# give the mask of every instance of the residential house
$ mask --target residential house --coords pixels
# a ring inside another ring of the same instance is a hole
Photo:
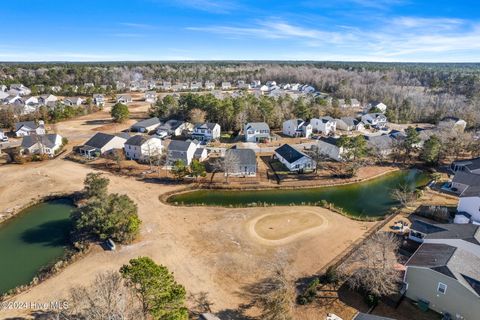
[[[34,96],[29,96],[31,97],[25,97],[23,98],[23,102],[25,105],[32,106],[38,106],[39,104],[39,100],[38,98]]]
[[[308,171],[315,170],[316,166],[316,163],[311,157],[287,144],[286,144],[274,150],[274,157],[279,160],[282,164],[286,166],[289,171],[302,172]]]
[[[11,95],[8,92],[0,91],[0,104],[3,104],[4,103],[4,99],[8,97],[9,96]]]
[[[15,104],[18,100],[21,103],[23,103],[22,98],[20,95],[16,94],[9,94],[1,100],[5,104]]]
[[[252,177],[256,176],[257,166],[256,155],[254,151],[250,149],[242,149],[232,148],[225,151],[225,176],[231,176]]]
[[[251,88],[250,84],[246,83],[246,81],[242,80],[238,80],[237,83],[237,87],[240,89],[249,89]]]
[[[201,81],[194,81],[196,82],[191,82],[190,85],[190,90],[198,90],[202,89],[203,86]]]
[[[459,160],[452,162],[452,163],[449,168],[453,173],[455,173],[459,171],[462,171],[475,174],[479,174],[480,176],[480,157],[477,157],[479,158],[475,158],[466,160]]]
[[[40,120],[37,125],[34,121],[18,122],[14,124],[14,130],[16,137],[21,137],[28,136],[32,134],[39,135],[45,135],[46,133],[44,122]]]
[[[144,94],[144,98],[146,102],[151,103],[155,103],[157,99],[156,92],[154,91],[146,91]]]
[[[117,149],[123,149],[124,145],[127,140],[126,137],[118,135],[113,135],[100,132],[97,132],[94,136],[89,139],[84,145],[79,148],[79,153],[88,158],[91,158],[108,154],[112,152]]]
[[[2,84],[1,86],[0,84],[0,90],[1,92],[5,92],[7,90],[7,86]]]
[[[336,161],[343,161],[342,155],[344,150],[343,151],[343,147],[338,147],[338,138],[328,137],[321,137],[313,147],[315,151],[319,156],[323,156]]]
[[[219,124],[215,123],[210,123],[206,122],[208,123],[199,124],[195,125],[194,130],[193,128],[192,138],[201,141],[209,141],[217,139],[219,139],[221,134],[221,128]]]
[[[83,101],[83,99],[79,97],[72,97],[68,98],[65,98],[63,101],[63,103],[67,106],[78,106],[82,105]]]
[[[351,98],[350,105],[353,108],[360,108],[361,106],[360,102],[357,99],[353,98],[352,100]]]
[[[205,84],[205,89],[208,90],[214,90],[215,88],[215,83],[210,81],[206,81]]]
[[[61,149],[62,145],[62,137],[57,134],[42,134],[40,135],[34,134],[23,136],[21,146],[21,150],[22,154],[35,155],[47,155],[53,157],[57,151]]]
[[[94,94],[93,97],[93,103],[98,107],[103,107],[105,103],[105,99],[104,95],[100,94]]]
[[[138,81],[131,81],[129,85],[129,91],[139,91],[140,86],[140,82]]]
[[[444,117],[444,118],[440,120],[437,126],[440,130],[453,130],[459,132],[464,132],[465,129],[467,124],[466,121],[456,117]]]
[[[315,131],[321,133],[325,135],[329,135],[335,133],[336,129],[336,120],[329,116],[323,116],[325,117],[318,118],[314,118],[309,122],[312,126],[313,131]]]
[[[382,134],[384,135],[374,136],[365,136],[367,143],[368,147],[377,155],[383,156],[384,157],[389,155],[392,153],[394,145],[394,139],[391,135],[387,134]]]
[[[31,94],[31,90],[27,87],[22,84],[11,84],[10,86],[10,90],[15,92],[16,93],[21,96],[27,96]]]
[[[261,81],[259,80],[253,80],[250,85],[252,89],[253,88],[257,88],[261,86]]]
[[[341,108],[349,108],[350,106],[350,105],[346,103],[345,99],[338,99],[338,106]]]
[[[172,89],[172,85],[171,82],[167,81],[163,81],[159,88],[159,89],[164,91],[168,91]]]
[[[385,115],[381,113],[369,113],[362,115],[361,120],[364,124],[365,126],[368,125],[371,127],[378,129],[381,129],[386,127],[388,122],[387,119]]]
[[[125,154],[127,159],[136,160],[142,162],[148,161],[153,157],[157,157],[161,156],[163,147],[162,140],[156,137],[152,137],[143,135],[135,135],[126,140],[124,146]]]
[[[469,223],[480,224],[480,185],[477,179],[473,183],[460,193],[459,200],[457,207],[457,213],[454,222],[457,223]],[[470,178],[475,175],[470,174]],[[462,175],[464,173],[456,173]]]
[[[189,88],[189,87],[188,83],[177,83],[179,84],[172,85],[172,90],[175,91],[179,91],[188,90]]]
[[[194,155],[199,145],[196,142],[189,140],[186,141],[172,140],[168,146],[167,159],[167,167],[171,168],[175,162],[181,160],[185,165],[189,166],[194,158]]]
[[[50,91],[56,93],[62,91],[62,87],[58,86],[51,86],[50,89]]]
[[[8,138],[6,134],[5,134],[3,130],[0,129],[0,146],[2,142],[8,142]]]
[[[301,87],[300,91],[302,91],[304,93],[314,93],[316,91],[314,87],[309,85],[305,85]]]
[[[362,122],[352,117],[343,117],[339,119],[336,119],[336,128],[340,130],[347,131],[360,131],[364,129],[364,126]]]
[[[131,96],[129,95],[123,94],[121,95],[117,95],[116,98],[116,102],[118,103],[127,104],[132,102],[133,100]]]
[[[301,137],[310,138],[312,134],[313,128],[311,124],[301,119],[293,119],[283,122],[283,126],[282,131],[285,135],[293,137]]]
[[[222,82],[221,85],[222,90],[230,90],[231,88],[231,83],[229,82]]]
[[[165,132],[167,136],[180,136],[185,132],[183,131],[188,131],[193,130],[193,125],[187,122],[186,122],[179,120],[174,119],[170,119],[160,124],[157,128],[157,134],[162,135],[164,131]]]
[[[147,119],[138,122],[131,126],[130,130],[135,132],[139,132],[146,133],[151,132],[157,129],[157,128],[161,123],[160,119],[158,117],[155,117]]]
[[[449,314],[456,319],[477,319],[480,312],[480,267],[480,257],[462,248],[445,244],[431,243],[423,243],[406,264],[404,279],[406,286],[406,297],[419,302],[431,309],[442,314]],[[478,247],[478,238],[475,243]]]
[[[38,98],[38,103],[41,105],[45,105],[45,106],[49,103],[55,103],[59,100],[58,99],[55,95],[49,94],[45,94],[47,95],[43,95]]]
[[[421,243],[444,244],[460,248],[466,251],[468,251],[480,257],[480,226],[472,224],[433,223],[428,222],[421,220],[414,220],[410,228],[408,239]]]
[[[368,111],[373,110],[377,110],[377,112],[385,113],[387,108],[387,107],[384,103],[377,101],[372,101],[367,104],[366,109]]]
[[[266,142],[270,141],[271,138],[270,133],[270,129],[267,123],[263,122],[253,122],[245,124],[244,129],[244,134],[246,143],[247,142]]]
[[[460,195],[466,190],[471,187],[480,187],[480,174],[466,171],[457,171],[454,176],[451,183],[451,187],[450,188],[459,195]]]
[[[205,160],[208,156],[208,152],[206,148],[198,146],[197,145],[197,149],[195,151],[193,158],[194,159],[201,162]]]
[[[120,81],[116,81],[115,84],[115,88],[118,90],[123,90],[127,87],[126,86],[125,82]]]
[[[88,82],[90,83],[84,83],[84,87],[87,88],[94,88],[95,87],[94,83]]]

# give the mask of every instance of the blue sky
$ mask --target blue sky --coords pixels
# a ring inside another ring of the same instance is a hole
[[[2,33],[0,44],[0,61],[96,61],[119,60],[312,60],[458,62],[480,62],[480,0],[305,0],[288,1],[278,0],[237,1],[189,0],[172,1],[162,0],[24,0],[20,1],[3,1],[0,7],[0,29]]]

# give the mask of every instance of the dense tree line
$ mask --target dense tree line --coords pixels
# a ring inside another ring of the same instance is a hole
[[[446,115],[458,116],[467,120],[469,125],[476,126],[480,123],[479,103],[480,99],[480,66],[475,64],[366,63],[328,62],[278,62],[274,63],[258,62],[212,62],[172,63],[137,62],[133,63],[99,63],[95,64],[79,63],[49,64],[0,64],[0,83],[10,84],[17,81],[28,86],[40,85],[57,85],[68,90],[69,86],[92,82],[97,85],[106,85],[112,88],[117,80],[126,82],[143,79],[152,79],[178,82],[199,80],[216,82],[242,80],[250,81],[257,79],[262,81],[273,80],[280,82],[297,82],[313,84],[318,90],[329,93],[338,98],[355,98],[364,103],[370,100],[383,100],[390,108],[389,119],[400,122],[421,121],[434,122]],[[93,92],[99,89],[87,89]]]

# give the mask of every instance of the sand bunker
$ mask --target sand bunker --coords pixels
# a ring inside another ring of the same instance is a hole
[[[326,227],[327,221],[322,214],[313,209],[309,209],[305,210],[296,208],[297,209],[288,210],[284,213],[275,214],[273,213],[262,215],[250,221],[250,231],[253,236],[271,244],[283,244],[294,240],[301,236],[316,232]]]

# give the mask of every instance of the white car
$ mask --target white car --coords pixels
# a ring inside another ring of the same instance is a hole
[[[167,138],[168,137],[168,133],[165,131],[157,131],[156,135],[161,139]]]

